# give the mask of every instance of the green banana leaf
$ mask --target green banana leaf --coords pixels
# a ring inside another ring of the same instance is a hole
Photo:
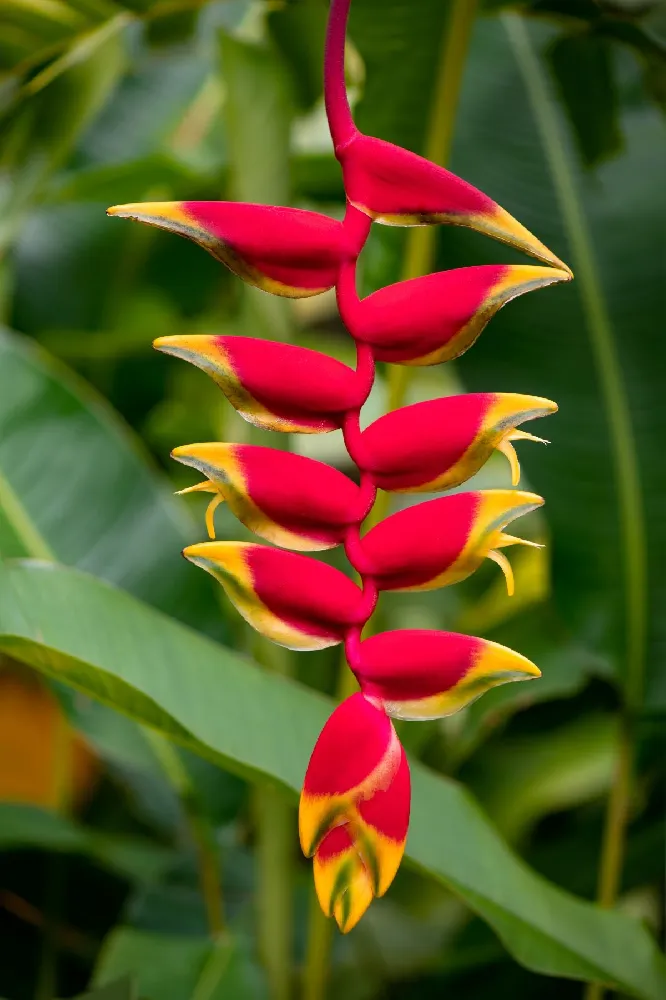
[[[0,851],[19,850],[37,850],[80,855],[88,857],[109,870],[115,872],[132,881],[142,883],[159,881],[178,859],[175,852],[145,840],[114,835],[87,828],[70,819],[37,807],[2,802],[0,806]]]
[[[213,590],[179,557],[182,547],[198,535],[184,505],[169,494],[167,482],[151,470],[137,441],[103,400],[92,389],[26,338],[0,329],[0,556],[36,555],[74,565],[117,584],[169,612],[198,625],[222,622]]]
[[[261,671],[248,661],[106,584],[75,570],[28,561],[0,566],[0,650],[93,696],[243,776],[269,779],[294,795],[299,789],[312,745],[332,706],[329,700],[285,678]],[[450,887],[493,927],[510,952],[525,966],[548,975],[604,981],[645,1000],[658,1000],[666,984],[666,964],[643,927],[623,914],[602,911],[569,895],[531,872],[505,845],[463,788],[415,764],[413,768],[413,814],[407,852],[410,863]]]
[[[111,932],[105,942],[95,970],[94,982],[99,983],[114,982],[121,973],[132,973],[140,996],[155,1000],[183,1000],[184,996],[192,1000],[265,1000],[267,993],[259,970],[254,966],[241,943],[226,935],[215,941],[191,935],[163,934],[128,927],[120,927]]]
[[[77,1000],[136,1000],[137,996],[136,990],[133,982],[130,977],[125,977],[112,983],[109,983],[99,988],[78,997]]]

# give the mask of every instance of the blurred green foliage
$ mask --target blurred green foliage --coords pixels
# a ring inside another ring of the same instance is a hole
[[[336,682],[337,650],[298,657],[290,668],[300,683],[268,676],[245,662],[249,637],[205,576],[179,558],[181,546],[203,535],[203,504],[168,495],[192,480],[167,460],[171,447],[196,440],[241,440],[249,431],[202,373],[151,352],[152,338],[171,333],[224,331],[293,340],[350,361],[351,351],[329,296],[290,305],[244,287],[187,241],[105,218],[108,204],[149,199],[226,198],[288,203],[340,216],[344,195],[322,113],[320,66],[326,13],[325,0],[120,3],[109,0],[3,0],[0,11],[0,362],[0,677],[27,663],[42,675],[68,728],[86,740],[95,773],[63,796],[60,814],[37,800],[0,803],[0,993],[9,1000],[85,995],[88,1000],[260,1000],[275,986],[259,961],[255,910],[261,891],[257,820],[247,788],[261,776],[293,795]],[[663,968],[639,922],[663,939],[663,862],[666,556],[662,314],[663,194],[666,16],[651,0],[483,0],[467,58],[450,167],[491,195],[573,266],[576,282],[510,303],[457,366],[416,370],[409,387],[410,402],[464,389],[530,392],[556,399],[561,411],[548,422],[549,449],[522,445],[523,480],[547,498],[545,512],[533,516],[530,536],[548,541],[545,555],[528,550],[515,558],[518,596],[507,599],[491,566],[449,591],[385,597],[381,612],[392,627],[458,628],[501,641],[536,660],[544,674],[538,684],[497,689],[457,717],[401,731],[417,765],[409,866],[351,935],[333,942],[329,999],[476,997],[579,998],[582,978],[613,981],[630,995],[658,998]],[[423,152],[450,4],[438,0],[353,0],[348,71],[359,128]],[[587,900],[594,899],[606,796],[615,783],[618,736],[630,720],[635,761],[619,915],[603,915],[540,880],[541,875]],[[366,291],[400,278],[406,233],[375,227],[361,263]],[[438,268],[519,258],[471,232],[443,228],[437,235]],[[294,827],[294,948],[287,956],[290,996],[299,996],[308,929],[309,867],[298,859]],[[351,471],[341,440],[335,434],[290,441],[292,447]],[[202,857],[220,882],[225,930],[212,934]],[[0,800],[5,770],[42,766],[0,733]],[[68,769],[68,741],[44,736],[40,751],[57,774]],[[509,485],[500,457],[479,474],[474,485]],[[363,420],[386,409],[386,382],[381,371]],[[219,537],[246,537],[227,512],[219,509]],[[58,571],[12,562],[22,556],[64,564]],[[175,739],[169,758],[144,725]],[[532,873],[507,852],[494,830],[521,853]]]

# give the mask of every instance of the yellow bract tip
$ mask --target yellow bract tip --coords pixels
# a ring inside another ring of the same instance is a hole
[[[108,216],[128,218],[169,229],[174,225],[192,225],[192,221],[184,210],[182,202],[159,202],[131,203],[113,206],[106,210]]]

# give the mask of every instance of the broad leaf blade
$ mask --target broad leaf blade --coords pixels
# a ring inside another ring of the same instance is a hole
[[[157,882],[176,862],[176,854],[170,850],[148,841],[104,833],[83,827],[74,821],[47,810],[18,804],[0,803],[0,851],[19,850],[38,850],[86,856],[108,869],[129,880],[141,883]]]
[[[622,137],[619,126],[618,96],[614,74],[613,53],[610,41],[587,33],[558,38],[548,51],[549,61],[583,161],[586,166],[594,166],[619,152],[622,146]]]
[[[140,995],[156,1000],[182,1000],[186,997],[196,1000],[263,1000],[267,994],[258,970],[253,967],[240,942],[227,935],[215,942],[192,935],[158,933],[127,927],[120,927],[113,931],[106,940],[95,973],[95,981],[102,983],[123,973],[131,973],[135,978]]]
[[[19,563],[0,569],[0,650],[111,704],[237,772],[273,780],[295,793],[299,789],[312,745],[331,707],[330,701],[283,678],[259,670],[250,663],[118,591],[73,570]],[[414,764],[413,818],[407,853],[413,864],[448,885],[493,926],[512,954],[530,968],[550,975],[603,979],[644,1000],[658,1000],[666,983],[666,968],[653,942],[639,924],[617,913],[604,912],[561,891],[532,873],[501,841],[468,794],[457,785]]]
[[[133,981],[130,977],[123,977],[122,979],[106,985],[78,997],[77,1000],[136,1000],[136,992]]]
[[[183,505],[169,495],[166,482],[161,481],[117,417],[91,389],[28,340],[6,331],[0,331],[0,538],[0,555],[27,554],[56,560],[86,569],[181,617],[201,624],[219,616],[211,589],[179,555],[184,544],[196,537]]]

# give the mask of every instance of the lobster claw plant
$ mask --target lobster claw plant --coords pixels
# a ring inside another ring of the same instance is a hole
[[[483,639],[437,631],[392,631],[361,638],[381,590],[431,590],[468,577],[487,557],[502,567],[510,594],[514,583],[504,548],[525,541],[505,532],[510,521],[543,503],[539,496],[513,489],[475,491],[442,497],[394,514],[362,535],[361,525],[373,506],[377,489],[398,492],[441,491],[457,486],[473,475],[497,448],[510,460],[514,487],[521,475],[513,441],[540,440],[518,426],[557,409],[548,399],[510,393],[469,394],[421,403],[387,414],[361,432],[359,414],[373,384],[375,360],[410,365],[431,365],[455,358],[471,346],[493,314],[514,296],[572,277],[570,269],[502,208],[462,179],[406,150],[361,134],[353,123],[344,85],[344,45],[350,0],[332,0],[324,62],[326,110],[336,154],[343,171],[348,206],[343,222],[293,208],[219,202],[182,202],[123,205],[108,211],[179,233],[197,242],[244,280],[275,295],[305,298],[335,286],[340,315],[357,348],[356,370],[313,350],[241,336],[169,336],[154,342],[158,349],[185,359],[209,373],[242,416],[255,425],[275,431],[313,433],[342,429],[348,453],[359,469],[359,484],[321,462],[265,447],[208,442],[177,448],[172,456],[203,473],[204,481],[190,489],[213,493],[206,522],[214,540],[214,507],[224,499],[245,526],[282,549],[251,543],[211,541],[188,546],[184,555],[217,578],[243,617],[263,635],[291,649],[312,650],[341,643],[360,689],[335,709],[317,741],[305,777],[299,817],[302,850],[314,859],[315,886],[322,908],[346,932],[354,926],[374,898],[386,892],[400,864],[407,834],[410,798],[409,766],[391,719],[432,719],[451,714],[500,683],[539,677],[539,668],[517,652]],[[470,227],[533,255],[542,265],[477,266],[452,270],[399,283],[360,299],[356,287],[356,264],[373,222],[403,226],[446,223]],[[361,587],[341,572],[302,553],[341,545],[361,579]]]

